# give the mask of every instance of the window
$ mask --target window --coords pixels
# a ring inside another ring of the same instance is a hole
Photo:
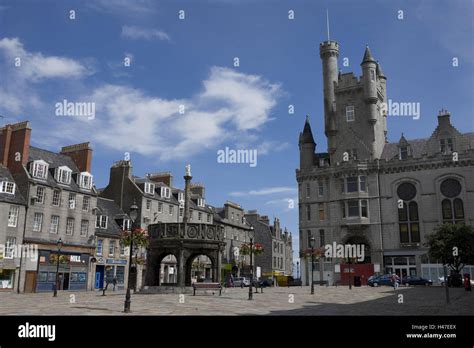
[[[442,211],[443,223],[448,223],[455,224],[464,222],[464,216],[463,201],[459,198],[457,198],[452,201],[448,199],[444,199],[442,202]]]
[[[184,194],[183,192],[179,192],[178,195],[178,201],[180,202],[184,202]]]
[[[61,199],[61,191],[59,190],[54,190],[53,192],[52,205],[55,206],[60,206]]]
[[[352,149],[347,152],[351,155],[350,156],[353,160],[357,160],[358,156],[357,155],[357,149],[355,148]]]
[[[70,184],[71,178],[72,170],[70,169],[66,166],[62,166],[55,169],[55,176],[57,182],[68,185]]]
[[[69,205],[69,209],[75,209],[76,205],[76,194],[72,193],[69,193],[69,200],[68,198]]]
[[[346,121],[349,122],[354,121],[355,119],[355,117],[354,106],[347,106],[346,109]]]
[[[131,221],[128,219],[124,219],[123,222],[122,226],[123,230],[130,230],[131,225]]]
[[[349,200],[347,204],[348,206],[348,217],[359,217],[359,201],[357,200]]]
[[[446,154],[448,154],[452,152],[453,150],[453,140],[452,138],[449,138],[445,139],[440,139],[440,149],[441,153]]]
[[[202,219],[202,213],[200,212],[198,212],[198,220],[201,221]]]
[[[144,189],[146,194],[150,194],[152,195],[154,194],[155,186],[154,184],[150,183],[145,183],[144,185]]]
[[[211,223],[211,215],[209,214],[207,214],[207,222],[210,223]]]
[[[323,180],[318,180],[318,194],[319,196],[323,196],[324,194],[324,184]]]
[[[88,196],[83,196],[83,201],[82,210],[85,211],[89,211],[90,205],[90,197]]]
[[[96,252],[98,256],[101,256],[103,251],[103,241],[102,239],[98,239],[97,242]]]
[[[319,206],[319,219],[320,221],[324,221],[325,219],[325,208],[324,203],[320,203]]]
[[[174,209],[173,205],[169,205],[169,214],[172,215],[173,213],[173,207]]]
[[[16,186],[15,183],[5,181],[0,183],[0,193],[5,193],[13,195],[15,194],[15,190]]]
[[[361,217],[366,217],[366,218],[368,217],[368,213],[367,200],[361,200]]]
[[[309,198],[311,197],[311,194],[310,183],[307,183],[306,186],[306,197]]]
[[[312,238],[311,234],[311,231],[309,230],[307,230],[307,242],[309,249],[311,246],[311,236]]]
[[[345,202],[341,202],[341,206],[342,216],[344,218],[346,218],[346,204]]]
[[[148,212],[151,208],[152,202],[151,200],[146,200],[146,209]]]
[[[340,178],[342,179],[339,179],[340,191],[342,194],[345,193],[345,182],[344,178]]]
[[[43,214],[41,213],[36,213],[34,214],[33,225],[33,231],[37,232],[41,232],[42,228],[43,218]]]
[[[179,210],[179,216],[182,217],[183,217],[184,213],[184,208],[180,207]]]
[[[311,206],[309,205],[306,206],[307,220],[310,221],[311,219]]]
[[[407,146],[403,146],[399,148],[399,159],[402,160],[406,160],[408,157],[408,148]]]
[[[98,215],[96,221],[96,228],[107,229],[108,217],[109,216],[102,215]]]
[[[397,194],[399,198],[405,201],[410,201],[414,199],[416,195],[417,191],[415,186],[411,183],[407,182],[403,182],[405,183],[400,184],[397,189]]]
[[[166,198],[170,198],[171,194],[171,190],[169,188],[165,187],[161,187],[161,197]]]
[[[36,203],[43,204],[44,204],[45,198],[45,187],[39,186],[38,186],[36,192]]]
[[[205,199],[199,198],[197,200],[197,205],[201,207],[204,207],[205,205],[205,201],[203,200]]]
[[[116,245],[115,241],[109,240],[109,256],[112,257],[115,255],[115,243]]]
[[[355,177],[349,177],[346,179],[347,183],[347,191],[348,193],[357,192],[358,190],[358,180],[357,176],[353,176]]]
[[[442,182],[440,188],[441,192],[444,196],[449,198],[453,198],[459,195],[461,192],[462,187],[458,180],[450,178],[451,179],[447,179]]]
[[[90,190],[92,189],[93,181],[93,177],[90,173],[86,172],[82,172],[79,176],[79,184],[80,188]]]
[[[363,192],[366,192],[367,187],[366,186],[366,176],[359,176],[359,190]]]
[[[39,160],[40,161],[34,161],[32,167],[31,173],[33,176],[33,177],[41,179],[46,179],[49,165],[48,166],[47,162]]]
[[[74,218],[67,218],[66,229],[66,235],[73,235],[74,231],[74,225],[75,221]]]
[[[4,257],[7,259],[13,259],[16,242],[16,238],[14,237],[7,237],[6,239],[5,252]]]
[[[19,207],[15,206],[10,206],[10,208],[8,216],[8,227],[17,227],[19,212]]]
[[[319,230],[320,247],[324,247],[325,245],[325,231],[322,229]]]
[[[119,250],[120,256],[125,256],[125,247],[121,242],[119,245]]]
[[[158,204],[158,212],[161,213],[163,212],[163,204],[164,203],[160,202]]]
[[[59,223],[59,216],[53,215],[51,217],[50,231],[49,232],[51,233],[56,234],[58,233]]]
[[[81,223],[80,236],[84,237],[88,235],[89,223],[89,221],[87,220],[82,220]]]
[[[403,202],[403,207],[398,209],[399,219],[399,223],[400,243],[419,243],[420,241],[419,221],[418,210],[418,204],[414,201],[412,201],[407,204],[407,202]]]
[[[370,69],[369,72],[370,70],[370,78],[372,82],[375,82],[376,78],[375,76],[375,72],[374,69]]]

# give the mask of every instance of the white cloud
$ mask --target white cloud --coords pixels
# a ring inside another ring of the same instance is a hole
[[[151,0],[91,0],[86,2],[87,7],[88,7],[99,12],[104,13],[125,17],[137,16],[152,15],[156,12],[156,4]]]
[[[93,72],[78,61],[66,57],[52,56],[45,56],[40,53],[35,53],[27,52],[18,38],[4,38],[0,40],[0,50],[5,57],[5,60],[13,65],[16,58],[19,58],[21,65],[14,68],[20,78],[34,82],[42,79],[55,78],[80,78],[88,75]]]
[[[168,34],[163,31],[153,28],[143,28],[135,26],[122,26],[122,30],[121,35],[124,39],[125,38],[136,40],[142,39],[150,41],[154,40],[169,41],[171,40]]]
[[[181,99],[166,99],[150,95],[141,90],[127,86],[109,84],[97,88],[91,93],[80,98],[83,102],[95,102],[96,116],[95,120],[88,121],[71,119],[75,124],[69,127],[70,131],[62,130],[59,134],[66,137],[74,136],[81,132],[93,141],[116,150],[156,157],[161,160],[188,158],[207,149],[215,149],[224,142],[231,142],[254,131],[270,119],[269,114],[279,95],[280,86],[271,83],[259,76],[236,73],[226,68],[213,67],[208,78],[203,83],[204,88],[191,98]],[[249,103],[251,107],[240,101],[238,95],[244,90],[252,91]],[[227,86],[225,90],[215,93],[214,89],[217,84]],[[180,107],[184,107],[184,113],[180,113]]]
[[[264,196],[277,194],[284,193],[291,193],[296,192],[296,188],[292,187],[267,187],[269,188],[264,188],[257,190],[235,192],[231,192],[230,195],[233,196],[237,197],[248,196]],[[281,202],[281,200],[278,201]]]

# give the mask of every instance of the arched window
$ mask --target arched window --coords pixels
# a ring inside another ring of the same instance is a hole
[[[450,178],[443,181],[440,186],[441,192],[446,198],[443,199],[441,203],[442,211],[442,217],[443,223],[460,224],[464,223],[464,213],[463,202],[461,198],[456,198],[461,192],[461,185],[458,180]]]
[[[419,221],[418,206],[416,202],[412,200],[416,195],[416,187],[410,183],[403,183],[397,188],[397,193],[400,199],[403,200],[403,207],[398,209],[399,222],[400,244],[420,243],[420,234]]]

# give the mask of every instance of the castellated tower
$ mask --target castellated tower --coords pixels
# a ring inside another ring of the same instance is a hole
[[[386,103],[386,78],[379,63],[374,59],[368,47],[366,47],[361,65],[362,69],[362,75],[359,79],[352,73],[338,73],[339,44],[334,41],[326,41],[320,44],[320,56],[322,60],[324,95],[325,133],[327,137],[329,157],[332,164],[340,163],[347,157],[351,160],[371,160],[380,158],[385,144],[387,131],[386,122],[386,117],[383,113],[382,103]]]

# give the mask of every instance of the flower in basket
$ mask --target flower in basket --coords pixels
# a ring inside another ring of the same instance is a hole
[[[307,257],[309,258],[313,255],[314,258],[318,259],[324,256],[324,251],[326,250],[322,247],[320,248],[314,248],[313,250],[310,248],[306,249],[303,253],[303,257]]]
[[[131,241],[131,238],[133,238],[133,243],[135,247],[146,247],[148,244],[148,234],[147,230],[139,228],[137,228],[132,231],[126,230],[122,231],[121,238],[121,244],[125,246],[129,246]]]
[[[264,249],[263,250],[263,245],[259,243],[254,243],[252,249],[252,253],[256,255],[263,253]],[[251,247],[250,249],[250,244],[246,243],[245,243],[241,245],[240,249],[240,253],[243,255],[249,255],[250,253]]]

